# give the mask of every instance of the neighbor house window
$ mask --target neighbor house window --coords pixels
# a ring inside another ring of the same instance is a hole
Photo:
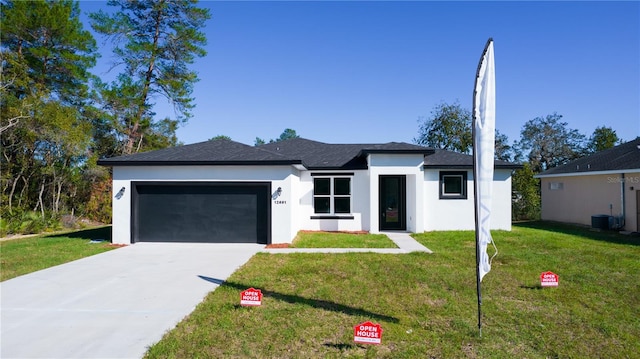
[[[440,173],[440,199],[467,199],[467,172],[462,172],[444,171]]]
[[[563,188],[563,183],[561,182],[549,182],[549,189],[552,190],[562,190]]]
[[[347,177],[316,177],[314,180],[314,213],[337,214],[351,213],[351,178]]]

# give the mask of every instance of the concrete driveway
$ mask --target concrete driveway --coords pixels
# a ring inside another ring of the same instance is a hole
[[[192,311],[217,285],[198,276],[225,279],[265,246],[256,244],[198,244],[138,243],[133,245],[19,277],[0,283],[1,302],[0,331],[0,357],[4,359],[15,358],[140,358],[149,346],[161,339],[162,335]]]

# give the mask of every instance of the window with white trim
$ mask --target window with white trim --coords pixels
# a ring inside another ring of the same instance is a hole
[[[314,190],[313,194],[314,204],[314,213],[319,214],[346,214],[351,213],[351,178],[347,177],[314,177]]]
[[[467,199],[467,172],[463,171],[440,171],[440,199]]]

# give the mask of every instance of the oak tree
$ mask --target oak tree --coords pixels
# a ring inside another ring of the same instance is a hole
[[[420,124],[418,137],[414,138],[414,142],[421,145],[451,151],[462,153],[470,153],[472,146],[472,129],[471,131],[472,118],[471,111],[462,107],[458,102],[451,104],[443,103],[437,104],[431,113],[431,117],[422,120]]]
[[[536,174],[546,170],[566,163],[581,156],[585,153],[585,136],[577,130],[568,128],[568,123],[562,121],[562,116],[556,113],[542,117],[537,117],[526,122],[521,131],[521,138],[515,145],[518,156],[518,158],[527,160],[531,165],[532,169]]]
[[[414,138],[414,142],[420,145],[462,153],[471,154],[473,148],[472,125],[472,116],[471,111],[462,107],[458,102],[452,104],[440,103],[431,111],[431,117],[427,119],[423,119],[420,125],[418,137]],[[501,160],[509,161],[512,157],[512,148],[509,144],[508,137],[496,129],[495,138],[495,158]]]

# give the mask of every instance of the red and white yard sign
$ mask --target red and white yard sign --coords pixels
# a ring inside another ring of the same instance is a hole
[[[354,342],[358,343],[371,344],[380,344],[382,336],[382,327],[378,324],[374,324],[370,322],[366,322],[359,324],[354,327]]]
[[[541,273],[540,278],[542,288],[543,287],[553,286],[557,287],[559,282],[559,276],[556,274],[552,272],[548,271],[549,272],[545,272]]]
[[[249,288],[241,292],[241,299],[240,304],[243,306],[260,306],[262,299],[262,293],[260,289]]]

